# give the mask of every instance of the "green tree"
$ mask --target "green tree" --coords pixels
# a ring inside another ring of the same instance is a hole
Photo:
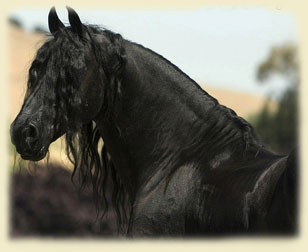
[[[277,46],[272,49],[267,59],[264,60],[259,66],[257,70],[257,79],[262,83],[269,82],[270,77],[275,74],[278,74],[284,77],[289,85],[285,92],[282,95],[278,102],[278,107],[276,111],[270,114],[267,103],[256,117],[254,121],[252,122],[262,142],[273,150],[280,153],[287,153],[295,147],[298,141],[297,133],[298,131],[298,87],[300,82],[299,79],[299,68],[297,54],[297,47],[294,45],[288,44],[290,45]]]
[[[297,53],[297,47],[292,44],[287,44],[285,45],[273,47],[267,59],[266,59],[258,66],[257,73],[257,78],[262,84],[266,81],[274,74],[279,74],[286,78],[288,82],[294,86],[297,86],[299,83],[299,69]]]

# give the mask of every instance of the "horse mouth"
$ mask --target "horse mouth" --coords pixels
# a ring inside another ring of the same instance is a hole
[[[45,157],[48,150],[48,147],[47,146],[43,146],[40,150],[33,154],[32,152],[32,154],[26,153],[20,154],[22,158],[22,159],[27,160],[34,161],[38,161],[44,158]]]

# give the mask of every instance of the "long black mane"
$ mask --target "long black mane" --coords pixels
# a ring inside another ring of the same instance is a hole
[[[32,93],[34,88],[32,83],[35,83],[34,79],[41,77],[36,75],[35,69],[46,68],[45,63],[57,65],[57,68],[47,68],[51,72],[47,72],[44,77],[47,83],[57,83],[56,94],[57,104],[57,114],[65,115],[64,119],[55,127],[67,127],[65,138],[66,142],[66,151],[67,155],[74,166],[72,177],[78,174],[80,183],[82,188],[90,182],[97,203],[97,207],[100,212],[100,218],[104,218],[105,214],[110,206],[105,193],[108,185],[112,184],[112,205],[116,213],[118,223],[120,227],[124,226],[128,223],[130,205],[132,201],[128,196],[127,191],[122,182],[115,169],[107,148],[103,143],[102,135],[93,121],[87,124],[76,124],[76,120],[67,120],[74,117],[69,108],[75,104],[80,102],[80,95],[77,88],[73,85],[75,76],[70,74],[70,70],[62,68],[69,61],[79,65],[83,62],[74,62],[75,58],[75,54],[84,53],[81,51],[72,50],[73,45],[78,45],[78,48],[82,48],[83,42],[76,38],[77,35],[71,32],[70,28],[62,28],[40,48],[34,61],[29,71],[28,96]],[[91,44],[97,61],[100,66],[100,74],[102,79],[106,79],[107,85],[104,86],[104,100],[103,109],[106,116],[112,117],[112,112],[113,105],[118,98],[118,90],[121,89],[121,74],[126,62],[125,51],[122,43],[126,42],[119,34],[95,26],[87,25],[83,25],[88,35],[87,38]],[[201,89],[199,85],[177,67],[163,57],[152,51],[140,45],[134,44],[146,50],[167,63],[177,71],[185,78],[189,78],[206,96],[210,97],[214,105],[211,113],[216,116],[217,120],[212,122],[212,128],[217,130],[224,128],[227,133],[228,127],[233,130],[234,126],[240,130],[241,135],[235,134],[232,138],[227,140],[238,148],[239,144],[245,149],[249,146],[256,146],[261,147],[250,124],[242,118],[238,117],[234,111],[226,107],[219,104],[217,100]],[[95,37],[101,34],[108,39],[110,43],[109,47],[104,47]],[[53,104],[55,101],[45,96],[47,103]],[[71,82],[71,86],[66,84]]]
[[[66,83],[74,83],[74,75],[69,75],[69,69],[63,69],[62,66],[69,61],[74,61],[75,54],[68,54],[65,52],[73,52],[72,45],[79,44],[78,48],[82,48],[82,41],[77,40],[74,33],[70,32],[69,28],[59,30],[56,37],[52,37],[38,50],[36,59],[32,64],[29,70],[29,77],[26,98],[33,93],[35,79],[41,77],[36,74],[38,69],[46,68],[46,62],[59,68],[47,68],[51,71],[46,73],[45,78],[47,84],[57,83],[56,91],[57,103],[57,114],[64,115],[63,121],[55,127],[67,126],[65,138],[67,155],[74,167],[72,178],[77,174],[79,175],[79,181],[82,189],[90,182],[101,220],[110,207],[105,193],[108,186],[112,186],[112,205],[116,214],[119,227],[123,226],[127,221],[127,213],[123,208],[130,203],[122,183],[114,167],[106,148],[102,143],[102,137],[93,121],[87,124],[79,124],[74,120],[68,120],[75,115],[70,113],[69,107],[73,104],[80,102],[79,94],[76,87]],[[110,86],[104,90],[105,95],[103,108],[107,116],[114,102],[116,90],[120,84],[121,72],[121,68],[125,61],[123,48],[121,47],[122,37],[118,34],[92,26],[85,26],[91,39],[91,43],[95,52],[96,59],[99,63],[102,78],[106,78]],[[110,41],[111,45],[107,50],[92,38],[97,34],[102,32]],[[50,105],[56,102],[47,97],[45,99]],[[81,53],[80,51],[76,51],[75,53]],[[107,180],[112,180],[108,184]],[[106,62],[108,58],[108,65]]]

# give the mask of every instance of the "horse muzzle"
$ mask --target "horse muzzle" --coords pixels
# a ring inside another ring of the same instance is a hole
[[[24,124],[20,124],[15,120],[12,124],[10,129],[11,139],[12,143],[16,146],[16,151],[20,154],[23,159],[27,160],[36,161],[40,160],[45,157],[48,150],[49,144],[43,144],[39,128],[35,123],[31,122]]]

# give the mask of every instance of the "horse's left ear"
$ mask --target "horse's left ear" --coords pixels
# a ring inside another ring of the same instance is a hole
[[[63,23],[60,20],[56,12],[55,7],[52,7],[49,13],[48,17],[48,21],[49,29],[51,33],[51,34],[55,35],[55,34],[60,28],[64,28],[65,27]]]
[[[70,7],[67,6],[66,8],[67,8],[69,16],[69,21],[73,32],[77,34],[78,34],[79,37],[84,37],[84,29],[83,24],[82,24],[78,15],[75,11],[75,10]]]

